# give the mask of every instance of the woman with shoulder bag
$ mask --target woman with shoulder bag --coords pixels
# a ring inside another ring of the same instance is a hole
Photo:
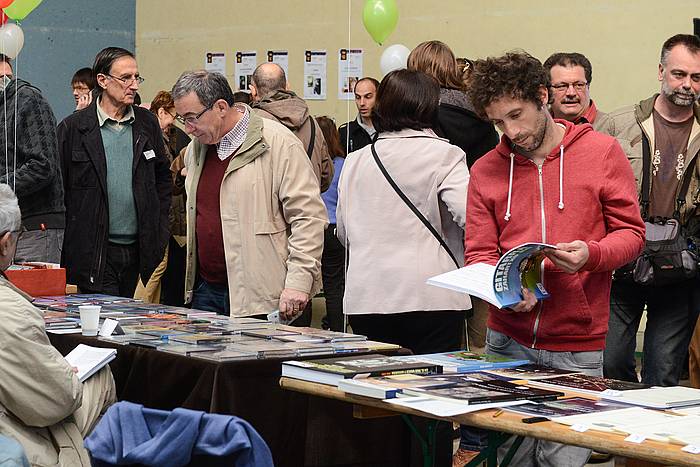
[[[376,340],[398,344],[418,354],[456,350],[463,346],[465,312],[471,307],[468,295],[426,285],[426,280],[435,275],[460,267],[462,263],[467,187],[469,177],[464,151],[435,135],[440,87],[433,78],[419,71],[397,70],[388,74],[380,83],[373,121],[378,134],[373,144],[350,154],[344,165],[338,188],[337,225],[338,237],[348,250],[344,311],[354,332]]]

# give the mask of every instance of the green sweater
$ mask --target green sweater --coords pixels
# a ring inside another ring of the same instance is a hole
[[[133,147],[133,135],[132,130],[133,110],[118,122],[104,114],[98,103],[98,117],[106,160],[107,174],[107,188],[109,216],[109,242],[128,245],[136,242],[138,231],[137,216],[132,187]]]

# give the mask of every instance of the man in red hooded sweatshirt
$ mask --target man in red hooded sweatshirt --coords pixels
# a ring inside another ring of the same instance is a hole
[[[495,264],[503,252],[525,242],[544,242],[557,245],[557,250],[547,250],[543,268],[543,283],[550,295],[549,299],[538,302],[531,292],[523,289],[523,300],[510,308],[500,310],[491,306],[487,326],[487,353],[525,359],[542,365],[602,376],[603,352],[608,325],[610,291],[612,271],[637,257],[644,245],[644,223],[640,217],[634,176],[623,150],[614,138],[595,132],[589,124],[576,125],[564,120],[554,120],[547,109],[548,95],[546,72],[537,58],[521,52],[477,61],[470,79],[469,95],[477,111],[498,127],[503,134],[500,144],[476,162],[472,169],[468,191],[465,264],[484,263]],[[590,450],[541,440],[526,439],[513,460],[513,465],[583,466],[589,458]]]

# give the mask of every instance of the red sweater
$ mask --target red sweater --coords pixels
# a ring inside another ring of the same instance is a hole
[[[513,338],[522,345],[554,351],[588,351],[604,349],[608,325],[611,272],[640,255],[644,244],[644,224],[640,216],[635,179],[630,165],[622,149],[614,138],[593,131],[590,124],[575,125],[562,120],[555,120],[566,128],[563,140],[546,158],[539,173],[537,165],[527,158],[515,152],[505,135],[498,146],[477,161],[470,173],[467,208],[465,265],[481,262],[495,264],[502,253],[524,242],[544,242],[553,244],[581,240],[587,242],[590,255],[584,267],[577,274],[568,274],[558,269],[547,259],[544,264],[544,285],[551,297],[542,301],[529,313],[508,313],[491,306],[488,322],[489,327]],[[512,166],[512,187],[508,183]],[[508,207],[509,188],[511,192],[511,201]]]
[[[222,161],[218,157],[215,144],[208,148],[197,190],[196,205],[196,228],[197,252],[199,263],[198,271],[202,278],[207,282],[219,285],[227,285],[227,274],[220,209],[220,189],[225,173],[230,161],[230,156]]]

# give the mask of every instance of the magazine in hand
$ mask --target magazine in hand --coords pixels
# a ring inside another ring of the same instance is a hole
[[[504,308],[519,303],[523,298],[521,289],[526,288],[532,291],[538,300],[549,298],[548,294],[542,283],[542,264],[545,249],[557,249],[554,245],[539,243],[525,243],[508,251],[500,258],[495,266],[484,263],[478,263],[435,276],[427,280],[428,284],[469,294],[482,299],[499,308]]]

